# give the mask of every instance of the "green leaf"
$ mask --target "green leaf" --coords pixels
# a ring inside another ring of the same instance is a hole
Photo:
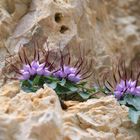
[[[55,77],[51,76],[48,76],[47,79],[47,81],[51,82],[55,81],[59,81],[59,79]]]
[[[121,100],[118,102],[122,105],[126,105],[127,101],[126,103],[126,100]]]
[[[129,108],[129,117],[134,124],[138,124],[138,123],[140,119],[140,111],[137,111],[132,108]]]
[[[36,75],[34,79],[33,80],[33,85],[38,85],[41,77],[42,76]]]
[[[81,82],[78,84],[76,85],[84,86],[88,83],[84,81],[85,82]]]
[[[90,95],[89,93],[85,92],[79,92],[78,94],[85,100],[89,99]]]
[[[63,78],[59,83],[61,86],[64,86],[66,82],[66,79]]]
[[[72,86],[68,88],[70,89],[69,90],[73,92],[75,92],[79,89],[76,87]]]
[[[98,92],[99,90],[95,88],[91,88],[90,91],[93,92]]]
[[[27,92],[28,93],[33,91],[26,87],[21,87],[22,90]]]
[[[21,81],[21,87],[31,87],[32,86],[32,82],[28,80],[23,80],[25,81]]]
[[[140,97],[136,96],[132,97],[134,96],[129,95],[127,96],[126,97],[125,95],[124,100],[126,100],[127,104],[133,106],[136,110],[140,111]]]
[[[107,95],[110,94],[114,94],[110,92],[107,88],[103,87],[104,88],[99,88],[98,90]]]
[[[46,84],[53,89],[55,89],[57,86],[57,82],[53,81],[55,82],[49,83]]]
[[[56,88],[55,89],[56,93],[59,94],[63,94],[70,91],[69,88],[68,88],[64,86],[62,86],[58,83]]]
[[[91,88],[92,89],[88,88],[83,88],[84,91],[89,93],[93,93],[92,94],[99,92],[95,90],[97,89]]]
[[[70,91],[75,92],[79,89],[78,88],[76,84],[72,82],[68,81],[66,81],[65,87],[69,89]]]
[[[38,87],[32,87],[28,89],[30,92],[35,92],[40,88]]]

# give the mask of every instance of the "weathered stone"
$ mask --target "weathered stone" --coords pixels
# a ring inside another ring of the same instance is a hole
[[[133,126],[128,118],[128,109],[125,107],[121,107],[117,102],[112,96],[107,96],[109,97],[104,97],[100,99],[93,99],[89,100],[86,102],[77,104],[72,106],[67,109],[69,110],[65,113],[64,120],[64,126],[67,139],[68,138],[71,140],[75,140],[76,138],[79,140],[84,140],[86,139],[91,140],[95,139],[96,140],[123,140],[131,140],[133,139],[138,140],[140,139],[140,135],[138,131],[136,131],[134,126]]]
[[[62,138],[62,133],[63,129],[61,129],[63,124],[62,123],[62,112],[58,98],[55,93],[54,91],[47,87],[43,88],[45,89],[41,89],[36,93],[28,93],[20,92],[19,89],[17,82],[16,81],[13,85],[8,83],[7,88],[2,88],[0,96],[1,105],[0,108],[0,140],[12,140],[10,139],[17,140],[48,140],[61,140]],[[11,89],[11,93],[7,90]],[[14,92],[14,96],[12,95]]]
[[[82,51],[89,60],[95,56],[97,65],[92,66],[101,71],[107,66],[110,66],[112,58],[123,56],[127,61],[135,60],[139,60],[140,46],[140,18],[139,14],[140,10],[140,0],[73,0],[0,0],[0,68],[4,66],[4,59],[7,52],[5,48],[6,46],[11,53],[15,52],[17,53],[20,46],[30,43],[33,36],[36,36],[40,44],[45,47],[45,43],[46,37],[48,37],[49,47],[54,50],[58,48],[60,44],[63,49],[65,45],[69,45],[72,52],[75,56],[78,56],[78,51],[77,47],[79,44]],[[123,106],[121,107],[113,97],[103,97],[100,99],[92,99],[82,103],[76,102],[65,102],[68,106],[68,110],[62,111],[58,98],[53,90],[47,87],[41,89],[36,93],[26,93],[20,90],[18,81],[14,82],[12,82],[0,88],[0,140],[140,140],[139,130],[136,130],[134,124],[132,124],[128,118],[128,108]]]
[[[139,11],[140,1],[138,0],[119,0],[115,3],[114,7],[113,18],[115,22],[118,35],[119,35],[123,38],[125,43],[127,47],[126,51],[126,55],[128,54],[129,56],[129,58],[126,57],[125,60],[134,61],[139,61],[139,59],[140,47],[136,49],[136,46],[140,46],[139,40],[140,36],[140,31],[139,33],[140,25],[140,9]],[[130,58],[132,59],[129,59]]]
[[[94,59],[96,57],[95,61],[99,64],[93,66],[99,70],[107,66],[111,63],[111,57],[116,57],[122,54],[123,50],[123,46],[119,47],[120,51],[118,53],[118,47],[122,41],[116,36],[114,31],[113,26],[110,21],[110,16],[107,12],[107,8],[106,3],[102,0],[91,0],[87,1],[83,0],[72,0],[68,1],[62,0],[43,0],[37,1],[39,0],[34,0],[30,3],[27,3],[23,1],[19,2],[13,2],[13,7],[11,10],[17,5],[17,10],[14,10],[14,14],[9,14],[6,9],[2,7],[2,9],[7,13],[7,17],[3,14],[1,15],[5,18],[9,18],[5,21],[7,21],[8,25],[2,24],[2,28],[7,31],[6,38],[2,39],[3,45],[1,45],[2,49],[5,45],[9,50],[11,52],[18,52],[19,47],[30,42],[34,35],[39,41],[40,45],[45,47],[45,43],[46,37],[48,37],[49,47],[53,49],[53,50],[59,48],[59,44],[63,49],[67,45],[69,45],[72,52],[77,57],[79,52],[78,48],[79,44],[82,52],[85,52],[84,56],[86,56],[88,60]],[[18,11],[20,8],[24,8],[22,10]],[[29,4],[30,4],[30,8],[28,10]]]
[[[65,102],[68,106],[68,110],[62,111],[58,98],[55,92],[51,89],[46,86],[35,93],[26,93],[19,90],[19,84],[15,81],[6,85],[0,89],[0,100],[1,104],[0,109],[0,140],[53,140],[106,140],[140,140],[139,130],[136,130],[134,125],[130,121],[128,117],[128,108],[119,105],[116,100],[113,96],[103,97],[100,99],[91,99],[86,102],[81,103],[72,101]]]

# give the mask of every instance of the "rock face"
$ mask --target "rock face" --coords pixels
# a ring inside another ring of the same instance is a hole
[[[100,99],[92,99],[82,103],[68,101],[66,103],[68,106],[68,110],[62,111],[58,98],[55,92],[48,87],[44,87],[44,89],[41,89],[35,93],[26,93],[19,90],[19,82],[14,82],[6,85],[1,88],[0,99],[1,104],[0,109],[0,140],[140,140],[140,136],[139,132],[135,130],[135,126],[129,121],[128,117],[127,108],[119,106],[118,102],[114,98],[110,96],[108,97],[104,97]],[[13,87],[12,89],[9,87]]]
[[[135,131],[134,127],[130,122],[127,115],[128,115],[127,108],[119,106],[117,102],[113,97],[109,96],[108,97],[104,97],[100,99],[92,99],[87,101],[87,102],[76,104],[69,108],[67,112],[64,116],[64,121],[65,119],[64,126],[67,137],[69,137],[69,139],[75,140],[76,138],[79,140],[86,140],[84,139],[91,140],[133,140],[131,139],[139,140],[140,136],[138,131]]]
[[[140,17],[139,0],[0,0],[0,70],[4,65],[4,58],[8,51],[11,53],[17,53],[21,45],[29,44],[31,47],[27,49],[32,49],[31,37],[35,37],[39,42],[40,46],[47,47],[45,46],[46,36],[48,39],[49,47],[54,50],[59,48],[60,45],[63,48],[68,45],[70,46],[70,50],[76,58],[78,55],[78,46],[80,46],[81,51],[88,60],[95,59],[97,65],[93,66],[99,71],[110,65],[112,58],[116,58],[123,55],[128,61],[139,60],[140,46]],[[82,103],[74,102],[66,102],[68,109],[64,111],[62,110],[56,93],[48,87],[41,89],[35,93],[26,93],[20,90],[18,82],[12,82],[0,88],[0,140],[140,140],[140,130],[136,130],[134,125],[128,120],[128,109],[120,106],[114,98],[110,96],[99,99],[92,99]]]
[[[17,87],[18,83],[14,81],[14,83],[8,85],[8,86],[4,86],[1,90],[2,92],[0,95],[1,106],[0,109],[0,140],[61,140],[62,138],[62,128],[61,130],[63,124],[61,114],[62,116],[62,111],[60,106],[59,101],[54,91],[53,91],[49,88],[45,87],[45,88],[40,90],[36,93],[29,93],[19,92],[19,87]],[[15,86],[16,87],[11,90],[9,90],[9,86],[10,86],[14,87]]]
[[[7,53],[5,47],[7,47],[7,40],[13,33],[13,32],[19,21],[22,17],[27,12],[28,8],[29,5],[31,1],[29,0],[1,0],[0,3],[0,59],[1,65],[0,63],[0,68],[5,64],[1,63],[3,62],[6,54]],[[13,48],[14,50],[14,45]]]
[[[81,0],[19,0],[1,0],[0,3],[0,60],[3,62],[6,54],[6,46],[11,53],[18,51],[19,47],[25,44],[30,44],[32,37],[36,36],[37,40],[39,41],[40,45],[45,47],[45,41],[48,37],[49,47],[53,49],[58,49],[59,45],[63,48],[67,45],[71,46],[71,51],[77,56],[78,51],[77,47],[80,45],[81,50],[85,52],[85,56],[90,60],[95,58],[97,65],[94,65],[95,68],[99,70],[110,65],[112,58],[124,57],[129,62],[135,59],[139,59],[140,46],[140,42],[139,40],[140,36],[139,27],[140,29],[139,7],[140,3],[139,0],[87,0],[89,1]],[[4,63],[0,63],[1,68],[4,64]]]
[[[140,7],[140,1],[138,0],[118,0],[114,5],[112,2],[113,10],[114,10],[113,15],[113,19],[116,31],[117,31],[118,35],[122,37],[124,40],[126,44],[127,48],[126,53],[128,53],[131,61],[133,61],[133,59],[139,61],[140,57],[139,58],[140,50]]]
[[[53,49],[57,49],[60,45],[63,49],[67,45],[69,45],[73,53],[77,56],[78,50],[78,46],[80,45],[81,50],[85,52],[85,56],[89,59],[95,59],[98,65],[99,66],[93,65],[96,66],[98,70],[109,65],[111,61],[112,56],[116,57],[119,55],[123,54],[124,48],[123,50],[123,45],[120,45],[121,41],[115,34],[114,26],[113,25],[108,12],[107,2],[100,0],[91,0],[87,1],[83,0],[32,0],[33,1],[21,0],[23,1],[17,0],[14,1],[10,0],[6,0],[8,1],[3,0],[1,3],[6,6],[1,6],[1,11],[2,17],[0,20],[1,21],[0,28],[4,30],[2,30],[0,36],[2,37],[1,44],[1,50],[0,52],[4,51],[4,46],[7,47],[10,52],[17,52],[20,46],[24,44],[29,44],[29,43],[34,35],[39,41],[40,45],[45,47],[45,43],[46,37],[48,37],[49,47]],[[12,4],[13,8],[9,6],[7,6]],[[4,36],[3,32],[7,33]]]

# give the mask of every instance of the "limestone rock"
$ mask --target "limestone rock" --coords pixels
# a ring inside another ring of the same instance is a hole
[[[74,139],[81,140],[86,140],[84,139],[91,140],[131,140],[136,139],[134,140],[139,140],[140,138],[139,130],[135,132],[135,127],[133,126],[128,118],[128,109],[125,107],[121,107],[117,102],[112,96],[107,96],[109,97],[104,97],[100,99],[93,99],[89,100],[86,102],[77,104],[70,107],[64,117],[65,123],[64,121],[64,126],[67,139],[68,138],[71,140],[76,140]]]
[[[80,45],[81,50],[86,50],[87,53],[85,55],[89,60],[95,57],[97,64],[93,66],[99,70],[110,65],[112,58],[121,57],[125,56],[125,58],[128,62],[134,59],[138,59],[140,50],[139,49],[140,43],[139,38],[140,34],[139,29],[140,25],[139,10],[140,0],[91,0],[87,1],[83,0],[39,0],[0,0],[0,5],[0,61],[4,62],[4,58],[7,52],[4,48],[7,47],[10,52],[17,52],[20,46],[24,44],[30,44],[31,38],[34,36],[36,36],[40,43],[40,45],[45,47],[45,43],[46,37],[48,37],[49,47],[53,49],[57,49],[60,44],[62,48],[67,45],[71,46],[71,50],[75,55],[76,58],[78,52],[76,47]],[[0,63],[0,67],[4,67],[4,63]],[[129,35],[133,32],[133,34]]]
[[[140,31],[139,33],[140,25],[140,11],[139,9],[140,5],[140,1],[138,0],[119,0],[115,3],[114,7],[114,11],[113,16],[114,14],[114,20],[115,22],[116,30],[119,36],[121,36],[124,40],[127,47],[126,53],[130,55],[128,56],[133,59],[130,59],[130,61],[139,61],[140,47]]]
[[[99,99],[91,99],[86,102],[81,103],[77,102],[70,101],[66,102],[68,109],[64,111],[62,111],[58,98],[55,92],[51,89],[46,86],[35,93],[26,93],[19,90],[19,85],[17,81],[15,81],[6,85],[0,89],[0,100],[1,104],[0,109],[0,140],[140,140],[139,130],[136,130],[134,124],[132,124],[128,118],[128,108],[119,105],[114,97],[110,96]]]
[[[7,53],[5,47],[7,47],[6,43],[8,38],[13,34],[15,28],[18,23],[18,22],[25,13],[27,12],[29,4],[30,4],[31,0],[1,0],[0,3],[0,59],[1,65],[0,63],[0,68],[4,66],[4,63],[5,57]],[[14,46],[13,47],[14,49]]]
[[[19,16],[15,16],[16,20],[12,17],[14,16],[10,14],[3,8],[7,14],[6,17],[3,13],[2,16],[8,18],[8,27],[3,24],[1,28],[6,27],[7,33],[6,38],[1,40],[5,43],[1,46],[3,47],[5,45],[11,53],[14,52],[18,52],[19,47],[25,44],[29,44],[34,35],[39,41],[40,45],[45,47],[45,43],[46,37],[48,37],[49,47],[53,49],[53,50],[57,49],[60,45],[63,49],[67,45],[69,45],[71,50],[76,57],[78,54],[78,46],[80,46],[81,50],[85,52],[84,56],[86,56],[88,60],[96,58],[96,63],[97,61],[98,66],[94,65],[98,70],[109,65],[111,63],[112,57],[117,57],[122,54],[124,50],[122,45],[120,47],[120,43],[122,44],[122,40],[118,38],[115,34],[113,24],[111,23],[110,16],[107,11],[108,11],[106,2],[102,0],[91,0],[87,1],[83,0],[40,0],[41,1],[36,0],[32,0],[31,4],[23,1],[18,2],[19,8],[16,9],[24,8],[21,11],[15,10],[15,15],[19,13]],[[15,7],[16,1],[13,3],[13,7]]]
[[[13,89],[10,91],[13,92],[17,91],[15,95],[16,96],[11,96],[10,92],[8,97],[7,89],[4,89],[0,95],[1,106],[0,107],[0,140],[12,140],[10,139],[17,140],[61,140],[62,138],[62,127],[62,119],[61,114],[62,116],[62,111],[60,107],[59,101],[54,91],[47,87],[43,88],[45,89],[41,89],[36,93],[29,93],[19,92],[19,87],[12,85],[16,90]],[[7,88],[10,89],[9,86],[11,85],[7,85]]]
[[[8,49],[11,53],[18,52],[19,47],[25,44],[30,44],[33,36],[34,36],[38,39],[41,46],[45,47],[45,43],[46,37],[48,37],[49,47],[54,50],[61,46],[63,49],[66,45],[70,45],[70,50],[75,56],[78,56],[78,51],[77,46],[80,46],[82,52],[87,52],[84,54],[89,60],[95,57],[97,65],[94,65],[99,72],[102,68],[110,66],[111,59],[120,56],[124,56],[128,61],[139,60],[140,48],[140,15],[140,1],[138,0],[0,0],[0,70],[4,65],[4,59]],[[82,103],[76,102],[65,102],[68,106],[68,110],[62,111],[58,98],[55,92],[46,86],[35,93],[26,93],[20,90],[18,81],[12,82],[0,88],[0,140],[140,140],[140,133],[128,118],[128,108],[123,106],[121,107],[113,97],[103,97],[100,99],[92,99]],[[32,49],[32,43],[30,49]]]

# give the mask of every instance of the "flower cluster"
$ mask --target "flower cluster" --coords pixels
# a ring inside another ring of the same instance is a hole
[[[68,48],[62,51],[60,48],[57,52],[47,49],[47,50],[42,47],[38,47],[38,43],[34,43],[34,47],[33,52],[32,54],[29,53],[28,48],[24,47],[20,48],[17,59],[16,60],[14,56],[10,55],[10,61],[7,61],[10,65],[14,75],[14,79],[19,80],[20,80],[20,85],[22,89],[23,90],[27,92],[35,92],[41,88],[43,88],[45,83],[46,84],[54,90],[55,90],[57,95],[58,95],[60,100],[68,100],[85,101],[90,98],[95,91],[95,89],[93,88],[87,88],[86,86],[87,82],[81,80],[84,80],[90,77],[93,73],[91,70],[92,63],[92,59],[90,62],[85,60],[85,55],[80,52],[78,58],[76,57],[71,63],[72,57]]]
[[[115,97],[119,100],[120,99],[124,96],[124,95],[129,94],[136,96],[140,96],[140,86],[137,86],[137,81],[136,80],[134,81],[130,79],[131,80],[120,80],[122,81],[118,84],[117,84],[115,89],[114,92]]]
[[[132,69],[132,65],[130,69],[127,69],[124,62],[120,62],[122,63],[119,63],[117,68],[113,71],[113,73],[109,71],[108,73],[109,75],[106,74],[104,78],[105,80],[104,79],[104,84],[105,88],[109,91],[109,93],[115,94],[113,95],[119,100],[123,100],[124,96],[126,95],[139,96],[140,98],[140,86],[138,86],[139,81],[140,73],[137,74],[137,70],[136,72],[135,69]],[[109,77],[111,78],[108,78]],[[108,80],[109,79],[111,80]]]
[[[35,75],[50,76],[51,74],[51,73],[45,65],[47,64],[43,63],[40,64],[39,61],[35,61],[35,60],[30,63],[32,64],[26,64],[22,67],[24,68],[20,70],[21,76],[18,78],[21,80],[27,80],[34,76]]]
[[[106,75],[105,73],[103,84],[104,82],[104,87],[103,92],[109,94],[113,94],[119,103],[120,105],[124,105],[128,107],[129,111],[128,110],[128,115],[131,121],[135,124],[136,124],[140,125],[140,103],[139,105],[140,99],[140,86],[138,85],[139,83],[140,71],[139,73],[136,65],[135,64],[137,63],[132,63],[135,65],[133,66],[132,64],[130,68],[126,68],[124,61],[120,63],[119,63],[115,69],[112,70],[114,71],[108,71]]]
[[[81,80],[81,76],[82,75],[78,74],[78,72],[77,68],[76,68],[69,66],[64,65],[64,66],[57,71],[53,73],[54,76],[60,79],[64,78],[72,82],[76,83],[80,81]]]

